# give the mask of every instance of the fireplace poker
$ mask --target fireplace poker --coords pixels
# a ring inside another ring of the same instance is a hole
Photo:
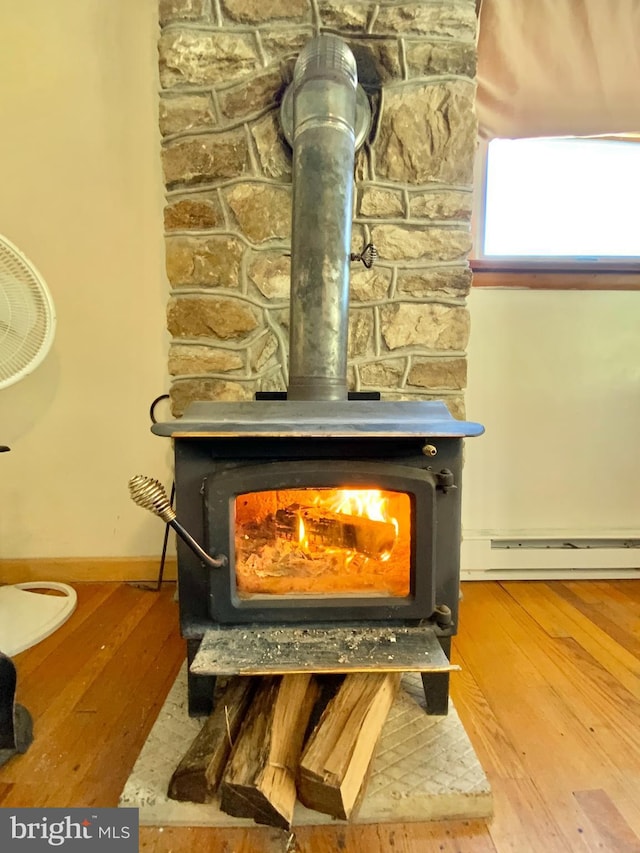
[[[216,557],[210,556],[180,523],[163,486],[158,480],[142,475],[136,475],[129,480],[129,489],[132,500],[139,506],[148,510],[159,517],[174,530],[177,534],[205,564],[212,568],[221,568],[227,564],[227,558],[223,555]]]

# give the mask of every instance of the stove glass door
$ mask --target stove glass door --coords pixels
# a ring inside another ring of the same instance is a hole
[[[412,496],[404,491],[344,486],[339,488],[281,488],[240,493],[235,496],[234,517],[234,539],[236,594],[241,599],[275,596],[299,596],[312,595],[406,598],[410,593],[411,578]]]

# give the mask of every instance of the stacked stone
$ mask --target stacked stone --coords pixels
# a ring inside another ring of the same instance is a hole
[[[384,399],[445,399],[454,415],[462,415],[469,319],[465,303],[471,280],[469,267],[472,170],[476,139],[474,96],[476,18],[474,0],[424,0],[412,3],[305,0],[160,0],[160,120],[167,199],[165,218],[168,277],[172,287],[167,324],[172,335],[169,363],[173,409],[178,416],[191,400],[252,400],[255,391],[286,389],[291,212],[291,152],[279,127],[279,105],[300,48],[319,31],[343,36],[357,57],[359,79],[374,107],[372,135],[358,154],[352,250],[358,251],[371,239],[380,254],[374,269],[352,266],[349,336],[349,386],[356,390],[381,390]]]

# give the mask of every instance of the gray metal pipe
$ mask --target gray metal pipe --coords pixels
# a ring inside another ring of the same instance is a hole
[[[336,36],[322,35],[310,41],[300,53],[294,70],[293,91],[293,189],[289,375],[288,398],[294,400],[343,400],[347,398],[347,355],[350,253],[355,151],[357,69],[354,57],[347,45]]]

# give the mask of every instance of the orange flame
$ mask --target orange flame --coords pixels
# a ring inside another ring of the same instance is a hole
[[[330,506],[331,510],[339,513],[358,516],[380,521],[388,521],[387,512],[388,499],[382,496],[381,490],[364,490],[347,489],[338,491]]]
[[[343,489],[330,492],[330,497],[323,498],[321,490],[316,493],[311,502],[312,506],[320,508],[323,506],[331,512],[362,517],[392,524],[398,535],[399,527],[398,520],[388,515],[388,498],[378,489]],[[310,545],[303,518],[299,514],[298,519],[298,541],[304,550],[308,552]],[[390,559],[391,550],[381,553],[379,559],[384,562]]]

